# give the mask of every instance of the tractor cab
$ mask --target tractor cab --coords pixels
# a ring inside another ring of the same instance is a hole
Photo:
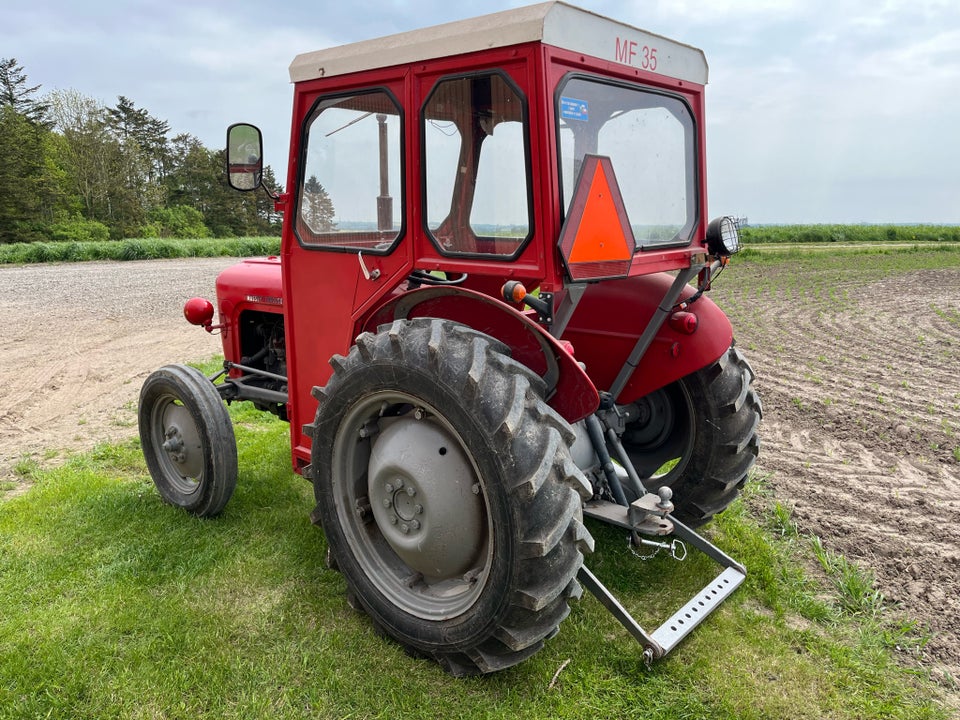
[[[525,307],[501,292],[508,281],[530,300],[545,299],[545,312],[531,313],[548,335],[571,342],[598,390],[637,395],[658,389],[722,355],[733,335],[721,313],[704,310],[714,327],[692,343],[684,337],[669,354],[648,355],[641,370],[618,379],[636,338],[671,289],[677,297],[688,280],[698,276],[702,288],[738,244],[731,221],[721,218],[708,234],[705,185],[703,99],[708,70],[702,51],[557,1],[300,55],[289,66],[295,92],[288,191],[277,202],[285,214],[282,249],[285,314],[292,363],[311,370],[290,376],[295,454],[307,464],[311,443],[296,430],[311,420],[315,406],[309,389],[328,380],[329,368],[315,359],[347,351],[358,333],[385,319],[382,306],[394,295],[425,286],[472,291]],[[228,143],[232,177],[249,189],[250,172],[233,174],[250,156],[250,126],[234,126]],[[663,272],[681,272],[684,282],[663,288]],[[562,396],[554,406],[572,422],[584,404],[565,412]]]

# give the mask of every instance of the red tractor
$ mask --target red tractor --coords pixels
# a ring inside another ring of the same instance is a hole
[[[289,69],[295,87],[287,191],[275,199],[284,217],[280,257],[243,261],[217,278],[217,325],[212,302],[194,297],[185,306],[187,321],[222,333],[225,369],[211,379],[186,366],[166,366],[147,378],[140,397],[139,428],[147,464],[163,499],[200,517],[218,514],[231,496],[239,469],[227,402],[246,401],[289,422],[293,469],[313,483],[317,503],[311,517],[327,537],[329,565],[345,577],[349,602],[414,654],[433,658],[454,675],[484,673],[512,666],[535,653],[558,628],[583,583],[641,642],[647,661],[666,654],[744,580],[744,568],[692,530],[729,506],[757,457],[761,408],[750,367],[734,344],[731,323],[704,294],[740,243],[733,219],[706,220],[704,102],[707,67],[702,51],[556,1],[547,3],[298,56]],[[688,544],[707,553],[724,568],[703,590],[654,632],[646,632],[583,563],[593,544],[584,516],[621,526],[634,544],[684,554]],[[263,159],[260,129],[239,123],[227,131],[228,182],[239,191],[261,187]]]

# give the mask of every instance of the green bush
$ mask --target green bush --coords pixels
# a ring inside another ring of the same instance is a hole
[[[196,209],[190,206],[176,205],[177,206],[157,208],[151,211],[149,215],[150,224],[147,226],[145,235],[153,235],[166,238],[203,238],[210,237],[211,233],[204,223],[202,214]]]
[[[68,220],[57,222],[50,226],[48,232],[50,239],[56,242],[78,242],[109,241],[109,227],[100,222],[79,217],[75,217]]]

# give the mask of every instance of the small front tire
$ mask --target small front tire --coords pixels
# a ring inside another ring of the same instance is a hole
[[[211,517],[221,512],[235,489],[238,471],[236,442],[228,412],[213,384],[197,369],[182,365],[167,365],[151,374],[141,388],[138,418],[141,443],[147,467],[160,494],[165,501],[200,517]]]

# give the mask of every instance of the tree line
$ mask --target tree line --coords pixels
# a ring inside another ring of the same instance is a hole
[[[223,149],[211,150],[189,132],[172,135],[169,123],[154,116],[122,95],[111,108],[74,90],[57,90],[41,95],[39,85],[30,86],[25,69],[13,58],[0,58],[0,243],[52,240],[99,240],[147,237],[223,237],[279,235],[280,218],[265,192],[238,193],[225,184]],[[264,183],[275,191],[281,190],[269,165],[264,171]]]

